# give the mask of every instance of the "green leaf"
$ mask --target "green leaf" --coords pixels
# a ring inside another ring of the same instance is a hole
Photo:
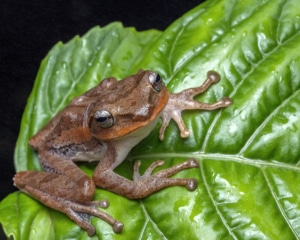
[[[207,71],[213,69],[221,74],[223,80],[197,99],[211,103],[225,96],[233,98],[234,104],[226,109],[200,113],[196,111],[184,113],[184,120],[191,133],[189,138],[182,140],[174,123],[169,125],[163,142],[158,142],[158,127],[131,152],[129,158],[116,171],[130,179],[132,172],[132,161],[142,158],[142,170],[158,159],[165,159],[164,169],[192,156],[200,162],[199,169],[190,169],[179,173],[175,177],[195,177],[199,182],[198,188],[192,192],[180,187],[167,188],[143,200],[133,201],[98,188],[94,199],[108,198],[111,205],[106,211],[125,224],[124,231],[115,235],[110,226],[98,218],[91,218],[97,229],[97,235],[91,239],[300,239],[300,170],[299,166],[300,150],[300,10],[298,0],[245,0],[241,1],[227,0],[210,0],[195,8],[176,21],[162,33],[154,31],[137,32],[133,29],[124,28],[117,22],[102,28],[94,28],[82,37],[76,37],[67,44],[58,43],[43,60],[22,121],[22,127],[16,149],[15,160],[17,171],[29,169],[40,169],[36,155],[27,145],[28,138],[34,134],[75,96],[79,95],[106,77],[112,75],[120,79],[136,72],[139,68],[152,69],[160,73],[171,93],[202,84]],[[10,195],[0,203],[0,221],[7,235],[17,239],[87,239],[88,235],[64,215],[46,207],[22,193],[17,192]],[[92,175],[94,165],[84,164],[80,166],[88,175]]]

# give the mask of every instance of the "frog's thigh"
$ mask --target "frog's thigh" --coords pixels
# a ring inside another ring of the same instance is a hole
[[[83,202],[92,200],[95,190],[95,186],[93,182],[86,176],[82,177],[82,178],[75,181],[67,176],[49,172],[27,171],[16,173],[14,180],[14,184],[21,190],[27,193],[32,196],[33,194],[30,193],[31,189],[37,190],[42,194],[50,195],[56,197],[62,198],[67,200],[78,201]]]

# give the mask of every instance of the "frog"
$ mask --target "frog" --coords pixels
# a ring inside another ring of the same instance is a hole
[[[115,77],[106,78],[97,85],[81,95],[74,98],[68,105],[49,121],[40,131],[30,138],[29,145],[37,152],[40,163],[44,171],[27,170],[16,173],[13,180],[15,186],[28,195],[49,207],[65,214],[91,236],[95,235],[96,229],[90,222],[90,216],[98,217],[111,225],[114,232],[119,233],[123,230],[124,224],[99,208],[106,208],[110,205],[108,200],[93,201],[96,187],[101,188],[130,199],[143,199],[165,188],[173,186],[181,186],[192,192],[197,188],[197,180],[193,178],[177,178],[172,175],[187,169],[200,167],[198,161],[192,158],[165,169],[159,170],[156,169],[164,164],[163,160],[154,161],[142,175],[139,170],[142,161],[136,161],[133,166],[133,176],[131,180],[115,173],[114,169],[124,161],[131,150],[135,146],[150,134],[157,124],[161,124],[159,132],[159,139],[163,142],[165,131],[171,120],[175,121],[179,129],[181,138],[187,138],[190,134],[182,118],[182,110],[211,110],[228,107],[233,103],[232,98],[224,97],[215,103],[206,103],[195,100],[194,97],[206,91],[211,85],[220,81],[220,75],[215,71],[208,71],[206,79],[201,86],[187,89],[177,93],[170,93],[157,72],[150,70],[140,70],[135,74],[118,81]],[[93,162],[98,161],[92,177],[87,176],[78,166],[77,162]]]

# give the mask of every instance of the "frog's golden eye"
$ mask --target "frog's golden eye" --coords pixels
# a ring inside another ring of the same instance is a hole
[[[100,127],[105,128],[109,128],[113,126],[115,122],[115,120],[113,116],[109,111],[105,110],[96,110],[94,114],[94,119],[99,123]]]
[[[154,90],[158,92],[162,89],[163,85],[162,79],[159,74],[158,74],[154,72],[150,72],[149,77],[149,81],[151,84]]]

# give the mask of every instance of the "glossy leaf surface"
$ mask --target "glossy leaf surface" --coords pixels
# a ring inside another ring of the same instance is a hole
[[[17,170],[40,169],[35,153],[28,148],[27,140],[75,96],[79,95],[111,74],[119,79],[134,73],[140,68],[158,71],[172,93],[201,84],[208,70],[214,69],[221,74],[222,80],[197,99],[202,101],[213,102],[224,96],[230,96],[235,103],[227,109],[210,112],[186,112],[183,118],[192,135],[185,140],[181,139],[174,123],[169,125],[163,143],[158,140],[158,127],[131,152],[128,158],[116,171],[131,179],[133,161],[141,158],[143,171],[153,160],[165,159],[164,169],[193,156],[199,161],[201,167],[180,172],[176,177],[196,177],[200,183],[196,191],[191,192],[179,187],[168,188],[140,201],[132,201],[100,189],[96,191],[96,199],[107,198],[111,202],[107,212],[125,224],[124,232],[115,235],[109,225],[94,217],[91,222],[97,227],[97,235],[93,239],[300,239],[300,170],[299,166],[300,148],[300,10],[297,0],[285,1],[281,0],[257,1],[212,0],[206,2],[184,15],[162,33],[155,31],[138,32],[115,23],[103,28],[95,28],[82,37],[76,37],[67,44],[59,43],[52,49],[43,61],[22,122],[22,126],[15,157]],[[16,191],[0,203],[0,221],[8,235],[18,239],[87,239],[88,235],[62,214],[47,208],[23,194]],[[80,167],[91,176],[94,166],[86,164]]]

